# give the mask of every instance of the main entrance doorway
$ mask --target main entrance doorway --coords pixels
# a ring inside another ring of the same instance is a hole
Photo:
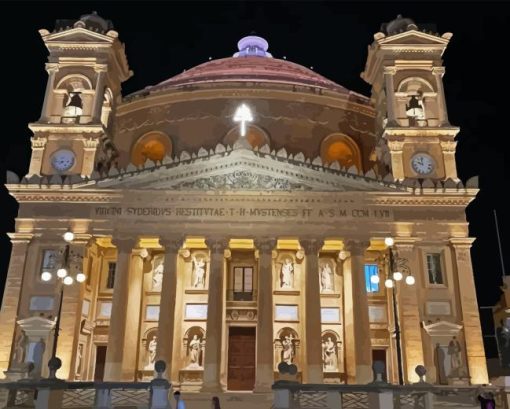
[[[103,381],[105,365],[107,346],[105,345],[98,345],[96,349],[95,371],[94,374],[94,381]]]
[[[253,327],[229,327],[228,358],[228,371],[227,390],[253,390],[255,382],[255,369],[256,365],[255,361],[256,343],[256,329]]]

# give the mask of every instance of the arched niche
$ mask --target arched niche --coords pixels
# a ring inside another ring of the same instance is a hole
[[[143,335],[141,342],[142,342],[142,354],[140,354],[142,358],[141,366],[143,370],[150,371],[154,370],[154,366],[156,359],[156,354],[158,339],[158,327],[153,327],[148,329],[147,329]]]
[[[330,330],[322,331],[321,338],[322,346],[323,368],[323,372],[342,372],[343,364],[343,358],[342,343],[339,335],[334,331]]]
[[[409,77],[404,79],[398,84],[397,91],[397,109],[400,117],[404,118],[408,118],[410,126],[425,126],[429,118],[436,116],[438,108],[437,103],[437,94],[434,88],[426,79],[419,77]],[[417,107],[419,110],[412,110],[413,107]]]
[[[189,260],[191,265],[191,269],[189,274],[186,278],[186,287],[190,289],[199,290],[206,290],[208,287],[209,265],[210,258],[208,251],[200,250],[190,251]]]
[[[319,258],[319,275],[320,289],[323,294],[339,292],[339,284],[337,278],[338,274],[337,267],[337,263],[333,257],[324,256]]]
[[[203,369],[204,359],[204,355],[206,340],[205,336],[206,334],[204,329],[198,326],[193,326],[188,329],[185,334],[183,340],[183,354],[184,358],[183,361],[185,364],[185,369]]]
[[[277,336],[274,342],[274,347],[275,357],[274,361],[275,365],[275,369],[277,369],[279,363],[284,362],[298,366],[299,360],[299,352],[300,342],[299,337],[297,333],[294,329],[287,327],[283,327],[277,334]]]
[[[297,257],[296,252],[288,251],[280,251],[275,260],[275,272],[276,270],[275,278],[276,284],[275,288],[279,290],[291,290],[299,288],[299,281],[298,272],[300,269],[300,263],[301,259]]]
[[[54,108],[58,111],[53,113],[61,116],[62,123],[74,123],[78,121],[80,117],[89,117],[84,121],[87,122],[90,116],[94,94],[92,84],[89,78],[81,74],[72,74],[64,77],[58,82],[55,88],[55,104]]]
[[[348,169],[353,166],[362,171],[362,165],[360,148],[354,140],[345,134],[331,134],[323,139],[320,146],[320,153],[323,163],[328,164],[338,161],[341,167]]]
[[[270,147],[270,139],[268,135],[264,130],[257,126],[253,125],[248,125],[246,135],[245,137],[253,148],[259,148],[267,144]],[[239,126],[233,128],[227,133],[223,139],[223,144],[233,146],[240,137]]]
[[[173,147],[172,142],[168,136],[164,133],[159,131],[150,131],[137,139],[131,150],[131,161],[134,165],[139,166],[143,165],[148,159],[152,160],[154,162],[161,162],[166,155],[171,156]]]

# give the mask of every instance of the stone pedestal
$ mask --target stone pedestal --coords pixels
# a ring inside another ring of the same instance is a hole
[[[180,390],[184,392],[200,392],[203,384],[203,375],[204,373],[203,368],[198,368],[196,369],[183,369],[179,371],[179,376]]]

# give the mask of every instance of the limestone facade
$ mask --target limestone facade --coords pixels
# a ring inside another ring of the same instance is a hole
[[[33,152],[29,173],[21,182],[10,175],[8,189],[20,205],[0,319],[0,365],[8,373],[30,359],[21,321],[35,317],[52,321],[58,312],[59,296],[56,279],[42,281],[41,273],[58,269],[66,230],[75,233],[70,249],[80,257],[76,268],[88,276],[84,283],[65,287],[57,354],[64,363],[57,376],[69,379],[139,380],[153,377],[155,359],[168,361],[167,374],[175,386],[185,390],[217,391],[223,389],[267,391],[277,377],[279,363],[296,364],[300,381],[312,383],[366,383],[372,379],[372,360],[385,360],[388,380],[397,382],[397,360],[392,292],[396,291],[405,382],[416,382],[415,365],[423,364],[429,369],[428,382],[486,384],[487,376],[469,249],[471,242],[464,210],[477,194],[476,179],[464,185],[457,178],[454,159],[456,128],[448,123],[441,77],[444,72],[441,56],[451,36],[423,33],[408,19],[397,19],[374,37],[363,78],[374,86],[371,99],[352,92],[299,65],[271,58],[263,39],[248,36],[249,47],[235,57],[213,61],[122,99],[119,85],[131,75],[123,46],[110,23],[93,13],[52,32],[39,31],[50,52],[48,86],[40,119],[32,124]],[[233,119],[237,105],[247,103],[254,114],[244,137]],[[415,279],[413,286],[398,281],[392,290],[383,285],[396,269]],[[389,267],[387,237],[393,236],[396,264]],[[44,340],[46,351],[51,351],[53,338],[49,332]]]

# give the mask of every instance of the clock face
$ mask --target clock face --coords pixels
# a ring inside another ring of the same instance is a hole
[[[420,153],[413,156],[411,160],[411,164],[414,171],[421,175],[425,175],[429,174],[433,171],[434,167],[434,163],[432,157],[427,154]]]
[[[75,156],[73,152],[69,150],[59,150],[53,154],[51,161],[53,167],[58,171],[66,171],[70,169],[74,164],[75,160]]]

